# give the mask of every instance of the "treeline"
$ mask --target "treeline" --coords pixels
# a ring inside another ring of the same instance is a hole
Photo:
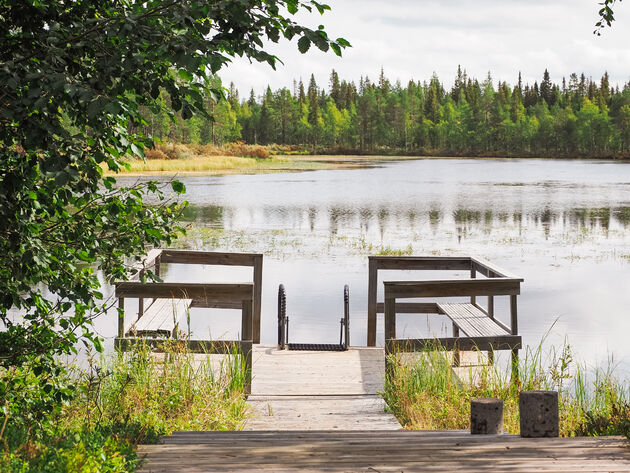
[[[238,90],[231,84],[226,100],[215,102],[208,100],[208,108],[214,116],[214,121],[194,117],[189,120],[170,121],[167,116],[152,115],[148,131],[165,140],[187,143],[221,143],[240,140],[250,144],[268,144],[299,145],[315,151],[322,150],[352,153],[392,153],[491,156],[616,157],[630,155],[630,82],[622,88],[611,86],[606,72],[598,82],[575,73],[558,84],[552,82],[546,69],[540,83],[523,84],[520,75],[514,87],[502,81],[495,85],[490,75],[482,81],[470,77],[459,67],[452,88],[448,91],[435,74],[428,82],[410,81],[406,86],[391,82],[382,71],[375,82],[366,77],[357,83],[341,80],[333,69],[327,88],[320,87],[312,75],[306,87],[302,81],[294,82],[293,90],[284,88],[273,91],[268,87],[264,95],[257,97],[252,90],[246,100],[241,100]]]

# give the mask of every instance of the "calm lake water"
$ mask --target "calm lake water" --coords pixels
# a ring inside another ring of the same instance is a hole
[[[418,255],[478,255],[526,279],[519,300],[519,327],[525,344],[536,347],[547,333],[546,344],[562,344],[566,337],[577,357],[591,365],[606,364],[612,356],[625,372],[630,365],[630,196],[630,164],[586,161],[429,159],[380,162],[376,159],[367,168],[271,174],[182,177],[191,205],[186,217],[190,224],[188,236],[177,245],[194,249],[265,252],[261,342],[276,342],[276,301],[278,284],[286,284],[291,342],[338,342],[344,283],[350,286],[351,344],[365,345],[367,321],[367,254],[395,252]],[[191,330],[195,338],[235,338],[240,320],[230,312],[195,308],[191,314]],[[166,265],[166,281],[228,282],[250,280],[252,271],[236,268]],[[418,315],[399,315],[398,333],[410,337],[449,333],[445,319]],[[101,334],[111,339],[116,332],[114,315],[103,317],[97,324]],[[384,280],[425,278],[437,275],[429,273],[384,272]],[[507,321],[507,298],[497,298],[497,315]],[[377,343],[383,344],[383,325],[379,315]],[[137,178],[121,178],[120,183],[134,182]]]

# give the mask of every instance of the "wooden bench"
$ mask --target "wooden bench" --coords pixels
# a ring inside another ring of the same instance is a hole
[[[136,320],[126,332],[126,336],[163,336],[170,337],[174,336],[179,326],[180,322],[188,312],[194,300],[189,299],[157,298],[145,309],[143,315]]]
[[[370,257],[368,320],[368,340],[375,340],[376,314],[383,310],[386,354],[393,354],[405,351],[419,351],[427,349],[441,349],[455,351],[454,364],[458,364],[457,352],[473,350],[487,351],[492,363],[494,350],[511,350],[513,373],[518,375],[518,352],[523,342],[518,334],[517,299],[523,279],[512,275],[487,262],[471,257]],[[439,314],[449,317],[453,324],[453,337],[437,337],[414,339],[396,338],[396,313]],[[470,279],[436,279],[409,281],[384,281],[384,303],[379,303],[376,298],[377,276],[378,270],[394,270],[470,271]],[[509,305],[510,323],[509,327],[495,317],[494,298],[498,296],[507,296],[511,299]],[[470,302],[456,302],[426,301],[427,298],[464,298],[469,298]],[[481,297],[488,297],[487,308],[482,307],[477,301]],[[422,302],[408,301],[411,299],[426,299]],[[477,278],[478,273],[484,277]]]
[[[490,318],[486,313],[476,306],[470,303],[437,303],[438,310],[443,314],[449,317],[458,331],[469,337],[496,337],[500,336],[511,335],[509,330]],[[461,334],[453,334],[456,336]]]

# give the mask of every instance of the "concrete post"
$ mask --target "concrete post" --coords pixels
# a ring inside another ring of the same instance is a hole
[[[522,437],[559,437],[559,416],[558,393],[555,391],[522,391],[519,395],[520,427]]]
[[[471,434],[503,434],[503,400],[492,398],[477,398],[471,400]]]

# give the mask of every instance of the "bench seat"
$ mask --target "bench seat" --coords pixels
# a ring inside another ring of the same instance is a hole
[[[484,312],[474,305],[469,303],[439,303],[438,308],[443,314],[448,316],[459,329],[462,332],[469,337],[496,337],[500,336],[511,335],[508,331],[492,319]]]
[[[193,301],[192,299],[157,298],[145,309],[143,314],[127,331],[127,336],[172,336],[179,325],[180,320],[184,317],[190,308]]]

